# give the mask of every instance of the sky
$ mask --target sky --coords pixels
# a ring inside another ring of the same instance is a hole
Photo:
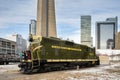
[[[119,6],[120,0],[55,0],[56,21],[57,31],[57,37],[59,38],[72,40],[77,43],[80,43],[80,17],[83,15],[91,15],[92,21],[91,25],[92,29],[92,32],[93,42],[95,42],[95,25],[96,21],[104,21],[107,19],[105,18],[114,17],[118,16],[118,31],[120,31],[120,4]],[[31,18],[36,20],[37,10],[37,0],[0,0],[0,37],[4,38],[9,35],[16,34],[21,34],[23,38],[28,39],[29,31],[29,26]]]

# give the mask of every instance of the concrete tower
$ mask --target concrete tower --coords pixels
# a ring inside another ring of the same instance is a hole
[[[56,24],[55,13],[55,9],[54,0],[38,0],[37,13],[37,20],[36,31],[36,35],[40,36],[49,37],[57,37],[56,30]]]

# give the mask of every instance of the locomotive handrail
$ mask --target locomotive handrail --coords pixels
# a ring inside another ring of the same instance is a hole
[[[35,48],[34,48],[32,52],[33,52],[37,49],[41,48],[42,46],[43,45],[39,46]]]

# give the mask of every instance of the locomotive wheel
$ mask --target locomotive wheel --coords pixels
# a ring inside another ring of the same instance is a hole
[[[23,68],[20,70],[23,74],[31,74],[32,72],[32,70],[27,70]]]
[[[25,69],[23,67],[22,69],[21,67],[20,72],[25,73]]]
[[[32,74],[32,70],[28,70],[24,73],[28,74]]]

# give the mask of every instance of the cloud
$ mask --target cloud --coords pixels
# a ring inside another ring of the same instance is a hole
[[[77,27],[81,25],[77,23],[80,23],[80,18],[63,18],[65,19],[60,18],[58,19],[57,20],[57,25],[62,24],[67,24],[67,26],[70,26]]]
[[[75,31],[71,31],[73,32],[68,34],[62,33],[64,34],[59,34],[59,36],[57,37],[64,39],[65,40],[69,39],[69,41],[74,41],[75,43],[79,43],[80,45],[80,31],[78,30],[73,30]]]
[[[28,28],[29,30],[29,24],[31,19],[36,19],[36,15],[37,9],[36,10],[37,4],[37,0],[0,0],[0,37],[1,37],[5,38],[6,36],[12,34],[10,35],[15,34],[20,34],[24,37],[23,38],[27,39],[29,37],[27,37],[29,33],[28,30],[29,32]]]
[[[36,1],[38,0],[12,0],[12,3],[11,0],[7,0],[3,1],[5,0],[0,0],[0,18],[1,16],[0,21],[0,27],[9,27],[6,25],[15,24],[29,24],[30,20],[30,19],[34,18],[35,20],[36,14],[35,16],[36,12]],[[5,25],[7,26],[2,26]]]
[[[74,40],[76,42],[80,42],[80,16],[83,15],[91,15],[92,19],[92,35],[94,38],[95,32],[95,22],[98,21],[103,21],[107,18],[109,17],[113,17],[118,16],[119,19],[120,17],[120,4],[119,6],[120,1],[118,0],[55,0],[56,6],[56,14],[57,30],[58,36],[59,36],[63,38],[70,38],[70,40]],[[15,28],[16,32],[20,33],[24,35],[24,32],[27,36],[28,32],[28,29],[30,21],[30,19],[36,19],[37,5],[37,0],[0,0],[0,32],[4,33],[5,34],[3,31],[8,30],[13,31],[14,30],[13,28]],[[119,20],[118,24],[119,26],[120,24],[120,20]],[[13,29],[11,30],[9,29],[11,28]],[[18,31],[21,30],[22,32]],[[11,32],[7,33],[10,34],[10,33]],[[120,31],[120,28],[119,29]]]
[[[120,1],[116,0],[56,0],[56,13],[57,23],[59,31],[63,31],[65,32],[64,35],[60,35],[64,37],[68,36],[68,37],[71,36],[70,38],[73,39],[78,42],[80,42],[76,40],[79,39],[80,35],[80,32],[76,34],[72,35],[74,34],[72,32],[76,31],[81,31],[77,29],[80,29],[80,16],[83,15],[91,15],[92,21],[92,35],[95,43],[95,25],[96,21],[104,21],[107,19],[105,18],[114,17],[118,16],[118,25],[120,25],[120,4],[119,6]],[[70,28],[67,29],[63,29],[63,27],[65,27],[66,26]],[[62,34],[62,32],[59,32],[59,34]],[[76,38],[74,37],[75,35],[76,37]],[[120,26],[119,29],[120,31]],[[62,23],[63,25],[61,25]],[[62,28],[60,27],[62,26]],[[72,30],[70,30],[71,28]],[[73,31],[71,32],[69,31]],[[65,35],[66,33],[66,36]]]

